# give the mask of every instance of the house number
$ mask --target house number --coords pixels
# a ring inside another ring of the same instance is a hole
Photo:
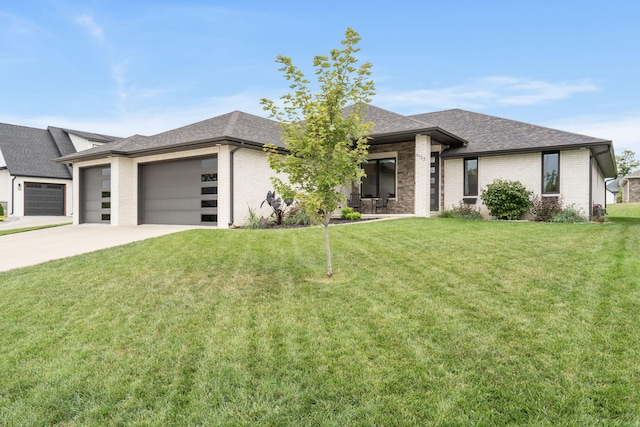
[[[427,159],[427,157],[423,155],[419,154],[416,154],[416,156],[419,160],[424,161],[428,160]]]

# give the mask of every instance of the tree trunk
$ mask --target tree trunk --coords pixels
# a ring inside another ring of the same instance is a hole
[[[332,261],[330,245],[329,236],[329,225],[331,213],[325,214],[324,223],[325,245],[327,260],[327,277],[331,277],[333,273],[332,268]]]

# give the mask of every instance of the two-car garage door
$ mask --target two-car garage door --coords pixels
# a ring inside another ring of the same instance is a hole
[[[143,164],[140,168],[140,203],[139,210],[141,214],[140,223],[151,224],[217,225],[218,188],[217,171],[217,158],[211,157]]]

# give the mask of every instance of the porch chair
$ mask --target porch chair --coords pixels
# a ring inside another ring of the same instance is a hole
[[[361,208],[361,195],[358,193],[351,193],[350,197],[348,201],[347,206],[354,209],[356,211],[360,212]]]
[[[375,200],[375,211],[377,215],[379,209],[383,211],[385,213],[387,213],[387,209],[389,198],[387,197],[383,197]]]

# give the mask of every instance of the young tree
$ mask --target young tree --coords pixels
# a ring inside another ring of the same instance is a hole
[[[618,172],[618,177],[623,177],[633,171],[636,167],[640,166],[640,161],[637,160],[635,152],[630,150],[624,150],[620,155],[616,156],[616,161]]]
[[[364,173],[360,165],[367,159],[369,136],[373,123],[365,123],[364,108],[374,94],[374,83],[370,78],[372,65],[368,62],[358,66],[355,55],[360,49],[355,47],[360,40],[359,34],[349,27],[342,42],[344,48],[331,50],[330,56],[315,56],[313,63],[320,91],[313,93],[302,71],[287,57],[279,55],[275,61],[283,66],[279,69],[290,84],[291,92],[281,97],[282,107],[267,98],[260,101],[271,117],[281,122],[286,154],[277,153],[275,145],[264,148],[270,152],[269,165],[277,172],[288,174],[288,184],[277,178],[272,181],[275,189],[286,198],[291,198],[297,193],[304,198],[305,209],[323,223],[328,276],[333,275],[328,226],[332,212],[347,198],[338,189],[345,185],[358,184]]]

